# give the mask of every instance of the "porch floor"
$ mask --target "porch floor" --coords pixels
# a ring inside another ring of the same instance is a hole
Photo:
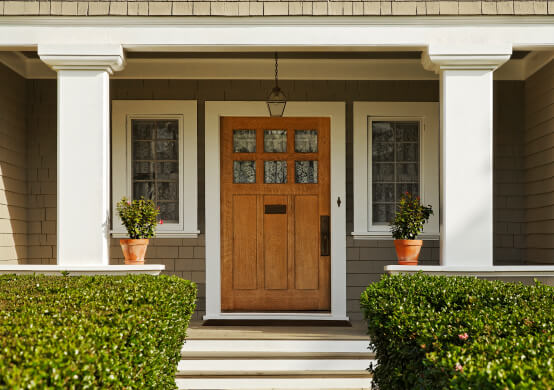
[[[360,321],[351,323],[352,326],[297,326],[293,325],[285,326],[202,326],[203,321],[192,321],[187,332],[187,339],[190,340],[255,340],[362,340],[369,341],[366,324]]]

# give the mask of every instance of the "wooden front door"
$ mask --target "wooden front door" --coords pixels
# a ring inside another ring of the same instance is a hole
[[[330,311],[330,118],[289,118],[223,117],[221,121],[221,293],[221,311]]]

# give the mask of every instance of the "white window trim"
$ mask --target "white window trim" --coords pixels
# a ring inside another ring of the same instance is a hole
[[[353,160],[354,220],[354,231],[351,235],[356,239],[392,239],[389,226],[372,225],[372,211],[370,205],[372,200],[371,183],[371,140],[368,136],[369,125],[372,120],[420,120],[420,191],[422,202],[433,207],[434,214],[424,226],[424,232],[417,237],[425,239],[439,239],[439,115],[439,102],[354,102],[353,115],[354,132],[353,137]]]
[[[156,237],[163,238],[195,238],[199,234],[197,222],[197,108],[196,101],[174,100],[112,100],[112,238],[125,238],[129,236],[116,213],[116,203],[124,196],[131,199],[132,191],[132,172],[131,151],[132,143],[130,127],[132,119],[160,118],[175,119],[179,120],[179,223],[165,223],[157,226]]]
[[[205,103],[205,137],[206,225],[206,314],[203,319],[274,319],[319,320],[348,320],[346,313],[346,161],[345,102],[288,102],[283,116],[298,117],[329,117],[331,122],[331,154],[330,158],[331,172],[331,271],[331,313],[294,312],[290,313],[221,313],[221,300],[220,235],[221,231],[220,224],[221,217],[220,210],[220,117],[225,116],[268,116],[267,105],[262,101],[210,101]],[[337,200],[340,196],[342,204],[338,207]]]

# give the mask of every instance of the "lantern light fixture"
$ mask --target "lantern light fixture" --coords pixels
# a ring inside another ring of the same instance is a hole
[[[282,117],[285,109],[286,103],[286,97],[278,85],[278,55],[275,51],[275,85],[267,99],[267,105],[269,113],[271,117]]]

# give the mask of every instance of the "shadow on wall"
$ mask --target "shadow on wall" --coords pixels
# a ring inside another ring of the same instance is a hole
[[[0,117],[0,264],[25,264],[28,257],[27,244],[27,198],[28,190],[27,186],[26,131],[26,80],[1,64],[0,67]]]

